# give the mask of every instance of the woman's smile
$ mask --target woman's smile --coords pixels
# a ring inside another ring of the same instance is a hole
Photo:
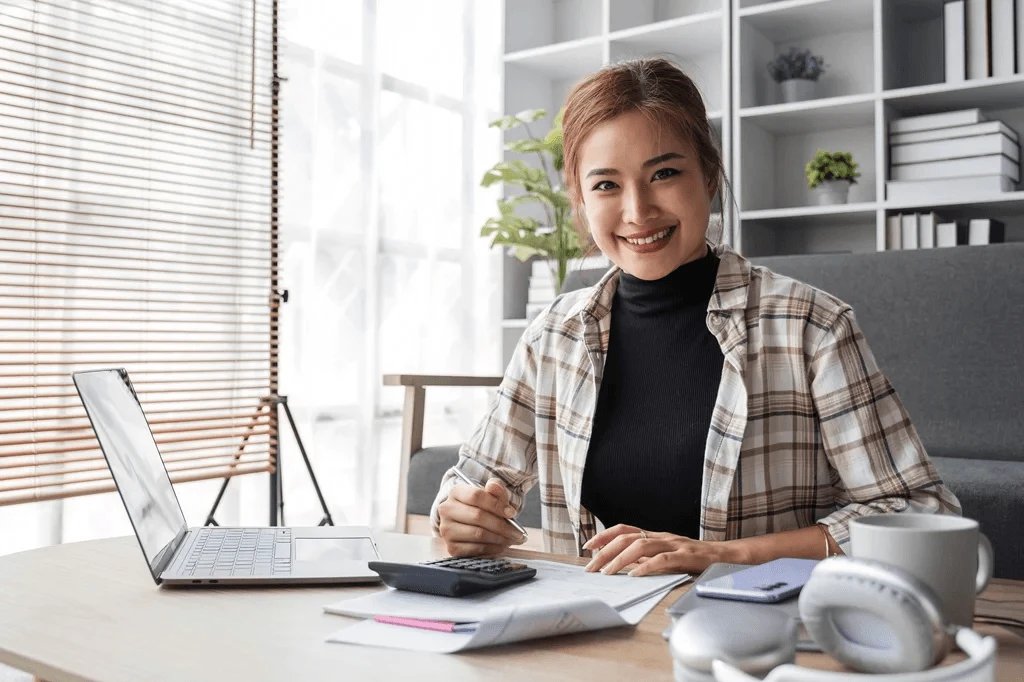
[[[654,228],[649,230],[634,232],[627,236],[619,236],[619,239],[627,245],[633,252],[641,254],[656,252],[666,247],[670,241],[671,237],[675,234],[678,224],[663,228]]]

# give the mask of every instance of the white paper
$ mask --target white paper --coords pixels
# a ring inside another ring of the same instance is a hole
[[[536,604],[525,606],[508,606],[493,610],[479,625],[474,633],[459,634],[439,632],[404,626],[380,623],[368,618],[334,633],[327,638],[327,642],[346,643],[436,653],[451,653],[538,638],[638,624],[672,588],[668,587],[657,594],[621,611],[616,611],[605,602],[592,598],[584,598],[558,603]]]
[[[676,575],[633,577],[623,574],[608,576],[598,573],[586,573],[582,567],[541,560],[523,561],[538,571],[535,579],[503,589],[459,598],[452,598],[391,589],[324,606],[324,610],[329,613],[369,619],[378,615],[458,622],[483,622],[494,610],[511,607],[545,606],[587,599],[597,599],[615,611],[622,610],[687,581],[690,575]]]

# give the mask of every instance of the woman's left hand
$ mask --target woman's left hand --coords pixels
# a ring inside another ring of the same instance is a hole
[[[730,560],[727,542],[700,541],[664,532],[646,532],[634,526],[620,524],[603,531],[592,538],[582,548],[586,550],[597,550],[587,567],[587,571],[601,571],[606,574],[614,574],[633,563],[640,564],[629,572],[630,577],[664,573],[700,573],[712,563]]]

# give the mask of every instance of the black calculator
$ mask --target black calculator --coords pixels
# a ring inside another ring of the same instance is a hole
[[[534,578],[537,570],[524,564],[503,559],[481,558],[448,558],[416,564],[370,561],[368,567],[380,575],[384,583],[396,589],[453,597],[460,597],[503,587]]]

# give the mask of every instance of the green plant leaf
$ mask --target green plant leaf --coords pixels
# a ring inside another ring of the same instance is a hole
[[[498,182],[517,184],[524,186],[546,184],[546,177],[542,169],[530,166],[521,160],[515,160],[508,162],[499,162],[485,173],[481,181],[481,187],[489,187]]]
[[[506,130],[517,127],[525,123],[530,123],[545,117],[548,112],[544,109],[531,109],[519,112],[513,115],[505,116],[491,122],[488,126],[502,130]]]

